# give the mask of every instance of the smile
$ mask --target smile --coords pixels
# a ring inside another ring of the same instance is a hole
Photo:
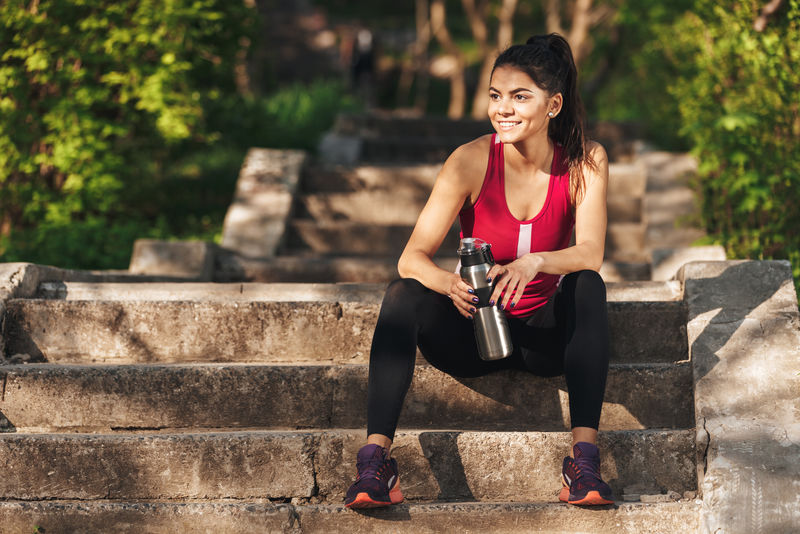
[[[501,130],[506,130],[510,129],[521,123],[518,121],[498,121],[498,124]]]

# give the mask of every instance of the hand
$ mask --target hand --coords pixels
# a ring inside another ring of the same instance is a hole
[[[450,285],[446,294],[452,299],[454,305],[460,314],[469,319],[472,319],[475,312],[475,306],[478,300],[473,292],[473,288],[468,284],[457,274],[453,273],[451,279]]]
[[[507,309],[512,308],[519,302],[528,283],[533,280],[541,268],[543,261],[542,257],[533,253],[529,253],[505,265],[495,264],[487,274],[487,278],[497,281],[489,301],[499,304],[500,309]]]

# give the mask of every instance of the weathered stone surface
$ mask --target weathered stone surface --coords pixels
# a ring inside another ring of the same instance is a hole
[[[134,244],[129,270],[133,274],[163,275],[189,278],[201,281],[212,281],[214,267],[214,244],[200,241],[161,241],[149,239],[138,239]]]
[[[391,454],[398,459],[401,489],[406,497],[412,499],[507,501],[555,501],[560,489],[560,475],[563,458],[568,452],[571,441],[569,433],[543,432],[397,432]],[[696,489],[694,439],[694,431],[641,431],[601,432],[599,439],[603,477],[620,496],[624,487],[638,482],[650,489],[650,494],[672,490],[679,492]],[[352,482],[354,461],[358,448],[364,444],[366,435],[362,432],[326,432],[315,460],[320,495],[334,503]]]
[[[48,361],[153,362],[198,361],[292,361],[300,356],[308,361],[364,359],[374,327],[378,305],[355,302],[176,302],[11,300],[6,314],[8,347],[7,352],[23,352]]]
[[[250,257],[273,257],[284,235],[294,195],[298,186],[301,170],[307,155],[301,151],[252,148],[248,153],[241,170],[234,199],[226,215],[223,228],[222,246]]]
[[[657,302],[612,302],[608,302],[610,342],[613,360],[631,362],[668,362],[686,359],[688,353],[686,333],[686,309],[684,303],[667,301]]]
[[[389,509],[355,513],[340,506],[305,506],[297,508],[302,532],[345,532],[356,534],[379,532],[425,533],[436,534],[444,532],[508,534],[526,532],[537,532],[547,534],[563,534],[581,532],[625,534],[661,534],[671,532],[696,533],[699,522],[699,505],[694,503],[675,503],[654,505],[636,504],[619,504],[594,510],[554,503],[432,503],[426,504],[393,506]]]
[[[200,428],[356,428],[366,426],[368,366],[179,365],[95,366],[31,364],[0,367],[4,394],[0,403],[0,410],[19,431],[105,431],[125,429]],[[427,365],[418,366],[400,418],[401,428],[500,430],[569,430],[568,398],[564,378],[543,379],[521,371],[505,371],[474,379],[455,379]],[[692,426],[691,375],[690,365],[614,365],[610,370],[600,429],[685,428]]]
[[[328,132],[321,138],[318,148],[318,156],[320,160],[330,164],[353,165],[359,161],[361,156],[363,142],[359,137],[332,132]]]
[[[310,302],[299,296],[295,302],[263,301],[111,301],[30,300],[20,299],[7,301],[6,326],[7,354],[24,353],[53,362],[64,361],[117,363],[263,361],[332,361],[346,363],[366,363],[380,304],[374,299],[359,301],[341,301],[324,300]],[[683,302],[610,302],[609,309],[612,360],[620,362],[671,362],[686,359],[686,343],[684,331],[685,311]]]
[[[315,254],[328,255],[386,256],[397,257],[409,239],[413,230],[413,224],[397,225],[379,225],[341,221],[325,221],[321,222],[305,219],[293,219],[290,224],[290,232],[287,238],[287,250],[312,250]],[[459,240],[458,224],[456,222],[446,236],[439,250],[452,252],[452,256],[456,256]]]
[[[656,249],[652,251],[652,259],[653,265],[652,280],[668,280],[674,278],[681,266],[687,263],[695,261],[724,261],[726,258],[724,248],[718,245],[709,246],[686,247],[667,249]]]
[[[385,509],[355,512],[338,505],[294,505],[257,502],[132,502],[128,503],[110,502],[57,501],[39,502],[10,501],[0,503],[0,521],[8,532],[32,532],[35,525],[47,533],[75,532],[168,533],[172,532],[235,534],[290,533],[294,534],[344,532],[356,534],[383,531],[419,534],[449,532],[480,533],[504,533],[537,532],[548,534],[563,534],[575,532],[612,532],[616,534],[662,534],[666,532],[696,532],[699,525],[699,505],[691,502],[652,505],[638,504],[620,504],[593,510],[553,503],[450,503],[404,504]]]
[[[684,266],[679,275],[684,282],[689,321],[687,329],[694,370],[696,416],[698,424],[698,474],[703,495],[703,528],[705,532],[745,533],[794,531],[800,522],[800,426],[800,376],[797,365],[800,360],[800,319],[789,261],[747,262],[693,262]]]
[[[329,166],[314,166],[310,165],[305,168],[302,178],[302,187],[304,191],[316,193],[338,193],[364,191],[393,191],[412,196],[425,196],[429,195],[442,164],[410,164],[408,165],[362,165],[355,167]]]
[[[0,461],[5,467],[0,483],[0,499],[38,500],[45,499],[252,499],[317,498],[323,502],[339,503],[352,480],[357,449],[365,442],[365,431],[297,432],[239,432],[196,434],[142,434],[104,435],[82,434],[0,434]],[[561,462],[570,445],[570,433],[436,432],[399,432],[393,450],[400,466],[402,488],[408,499],[472,499],[486,501],[553,501],[559,491]],[[639,431],[602,432],[600,440],[603,475],[615,491],[636,482],[647,485],[655,493],[671,490],[680,492],[695,489],[693,431]]]
[[[312,457],[314,438],[311,434],[269,432],[232,432],[228,433],[190,434],[103,435],[81,434],[0,434],[0,462],[4,467],[0,483],[0,499],[170,499],[179,498],[202,499],[239,498],[247,499],[290,496],[309,497],[314,493],[314,463]]]
[[[644,258],[644,246],[646,226],[641,223],[609,223],[607,227],[606,240],[606,258],[610,258],[619,261],[635,261]]]
[[[626,196],[640,198],[644,196],[647,183],[647,169],[641,163],[611,163],[609,166],[609,172],[608,195],[609,199],[621,196]]]
[[[328,193],[304,195],[300,200],[311,218],[318,222],[328,222],[342,220],[368,224],[389,225],[414,225],[427,200],[427,195],[405,190],[395,191],[371,191],[367,190],[348,193]]]
[[[283,504],[278,505],[267,502],[157,502],[69,501],[0,501],[0,522],[5,533],[24,533],[41,532],[46,534],[104,532],[139,534],[144,532],[155,534],[187,533],[230,534],[295,533],[297,525],[297,513],[292,506]]]
[[[643,218],[642,211],[642,198],[626,195],[620,195],[618,196],[609,196],[607,200],[607,216],[609,222],[614,222],[641,223]]]

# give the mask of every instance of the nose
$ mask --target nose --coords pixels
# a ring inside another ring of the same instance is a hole
[[[497,112],[503,115],[507,115],[513,113],[513,107],[509,99],[505,98],[500,98],[498,102]]]

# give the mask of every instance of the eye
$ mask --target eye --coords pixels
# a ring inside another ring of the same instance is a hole
[[[500,99],[500,95],[496,93],[490,93],[489,98],[490,96],[490,99],[495,101]]]
[[[516,100],[522,102],[526,101],[528,98],[526,95],[518,94],[514,96]]]

